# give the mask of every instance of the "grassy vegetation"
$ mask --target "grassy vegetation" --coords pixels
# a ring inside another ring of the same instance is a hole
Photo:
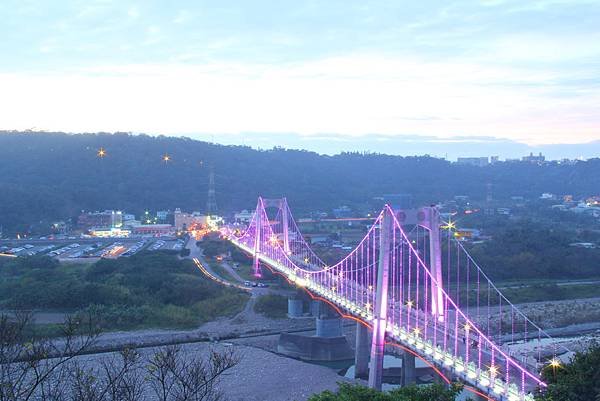
[[[214,262],[209,262],[211,269],[221,278],[232,283],[238,283],[238,281],[222,264]]]
[[[543,301],[551,301],[600,297],[600,286],[596,284],[588,285],[562,285],[550,284],[544,285],[540,284],[529,287],[517,288],[510,288],[502,290],[506,297],[514,303],[536,302]]]
[[[437,384],[422,386],[413,385],[382,392],[366,387],[360,385],[345,383],[339,383],[339,388],[334,392],[328,390],[310,397],[308,401],[408,401],[454,401],[462,389],[462,385],[454,382],[449,388],[443,385]]]
[[[234,314],[242,309],[249,296],[242,291],[223,287],[207,279],[199,273],[191,261],[178,259],[175,255],[158,252],[152,253],[143,252],[131,257],[112,260],[101,260],[93,264],[61,264],[54,260],[44,257],[6,259],[0,260],[0,309],[28,309],[62,311],[77,313],[95,312],[101,316],[103,329],[128,329],[152,327],[178,328],[192,327],[220,316]]]
[[[268,317],[273,318],[285,318],[287,313],[287,297],[279,295],[273,294],[267,294],[259,297],[256,302],[254,306],[255,312],[260,313]]]

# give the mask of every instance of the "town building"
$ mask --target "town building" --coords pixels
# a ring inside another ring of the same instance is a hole
[[[531,153],[527,156],[524,156],[522,157],[522,161],[526,162],[535,163],[543,163],[545,160],[545,156],[543,156],[541,152],[537,155],[534,155],[533,152],[529,152]]]
[[[206,215],[203,215],[198,212],[194,212],[190,213],[182,212],[178,207],[174,213],[174,224],[176,231],[185,230],[190,227],[194,225],[206,226],[208,223],[208,219]]]
[[[102,212],[91,212],[83,213],[78,216],[77,225],[81,228],[85,229],[89,229],[94,227],[109,228],[118,228],[122,227],[123,221],[122,211],[106,210]]]
[[[251,220],[254,214],[254,212],[245,209],[240,212],[234,214],[234,222],[239,223],[249,223]]]
[[[458,164],[462,164],[475,166],[480,167],[486,166],[490,163],[488,157],[458,157],[457,162]]]

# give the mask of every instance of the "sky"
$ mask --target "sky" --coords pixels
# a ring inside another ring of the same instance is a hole
[[[525,150],[546,146],[600,141],[600,0],[483,0],[475,1],[314,0],[144,1],[118,0],[1,0],[0,13],[0,129],[82,132],[113,131],[174,135],[256,146],[298,144],[327,153],[332,141],[338,144],[336,150],[369,150],[369,141],[390,143],[390,153],[402,153],[405,141],[422,141],[419,153],[425,153],[430,143],[441,154],[440,143],[488,143],[492,150],[499,142],[523,145]]]

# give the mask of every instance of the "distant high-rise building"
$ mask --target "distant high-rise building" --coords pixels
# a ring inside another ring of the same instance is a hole
[[[499,162],[499,156],[491,156],[490,158],[490,162],[491,164],[495,164]]]
[[[545,155],[544,157],[540,151],[538,155],[534,155],[533,152],[529,152],[531,153],[527,156],[523,156],[522,159],[522,161],[533,163],[541,163],[545,161]]]

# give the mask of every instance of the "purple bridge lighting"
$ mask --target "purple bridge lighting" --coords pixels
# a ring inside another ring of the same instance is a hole
[[[327,265],[313,252],[299,230],[285,199],[259,199],[254,216],[245,231],[225,234],[231,242],[254,258],[254,275],[260,276],[261,264],[281,274],[297,286],[331,303],[346,316],[362,321],[373,330],[369,376],[369,386],[381,389],[385,344],[397,344],[449,375],[457,378],[488,399],[500,401],[533,401],[535,392],[546,387],[538,372],[548,361],[541,360],[542,339],[546,344],[550,337],[510,302],[495,286],[453,234],[452,230],[440,231],[441,225],[438,210],[432,206],[410,211],[395,211],[386,205],[357,247],[334,265]],[[533,352],[517,352],[510,345],[523,340],[540,341]]]

